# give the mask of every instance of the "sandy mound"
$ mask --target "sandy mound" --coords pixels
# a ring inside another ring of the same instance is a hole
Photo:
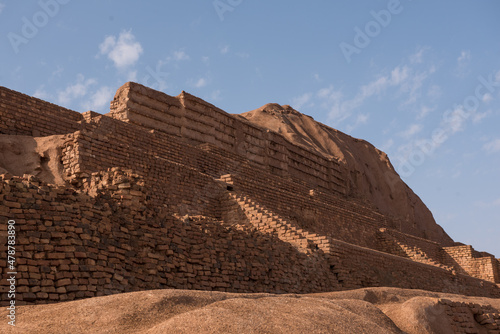
[[[239,115],[252,123],[279,133],[292,142],[327,157],[334,157],[339,160],[347,171],[349,178],[348,190],[350,196],[361,198],[373,203],[382,213],[400,219],[406,231],[417,231],[420,237],[428,238],[446,245],[450,245],[452,240],[435,221],[430,211],[416,194],[404,183],[396,172],[386,154],[366,141],[354,138],[318,122],[309,116],[300,113],[289,106],[281,106],[277,104],[267,104],[261,108]]]
[[[0,134],[0,174],[7,173],[17,176],[22,176],[25,174],[33,175],[37,177],[41,180],[48,183],[62,185],[65,183],[62,175],[62,164],[60,160],[62,155],[61,148],[64,141],[64,136],[60,135],[44,137],[34,137],[26,136],[6,135]]]
[[[17,325],[15,330],[4,321],[0,323],[0,333],[192,333],[374,333],[450,333],[450,318],[437,302],[438,297],[477,303],[500,308],[500,300],[392,288],[370,288],[350,291],[303,295],[244,294],[179,290],[159,290],[129,293],[55,304],[32,306],[22,306],[17,309]],[[6,308],[1,308],[0,317],[6,319]]]

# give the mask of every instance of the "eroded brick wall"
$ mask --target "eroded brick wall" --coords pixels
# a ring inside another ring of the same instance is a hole
[[[334,270],[338,273],[339,283],[345,288],[360,288],[366,286],[387,286],[445,292],[468,295],[500,297],[500,290],[496,284],[462,274],[456,274],[448,270],[425,264],[415,262],[411,260],[336,240],[332,240],[332,255],[337,257],[338,263]]]
[[[0,86],[0,133],[12,135],[45,136],[70,133],[79,129],[79,123],[84,117],[79,113],[53,104]]]
[[[498,283],[500,283],[500,271],[497,260],[492,256],[483,256],[484,254],[475,251],[473,247],[469,245],[461,245],[463,246],[444,247],[443,250],[444,263],[453,267],[458,271],[469,275],[475,277]]]
[[[129,172],[114,169],[107,172],[96,173],[90,177],[93,183],[102,183],[94,197],[63,188],[58,188],[16,177],[0,178],[0,251],[5,254],[7,220],[15,219],[17,235],[16,253],[17,263],[17,299],[19,303],[46,303],[132,291],[162,288],[173,288],[245,292],[288,292],[301,293],[341,289],[325,257],[307,257],[288,244],[266,234],[238,229],[208,217],[192,216],[179,220],[149,205],[144,195],[141,178]],[[7,281],[1,280],[2,301],[6,300]],[[7,272],[5,259],[0,259],[0,274]]]
[[[496,297],[500,297],[500,290],[493,284],[463,275],[454,275],[448,271],[332,239],[329,254],[319,250],[311,254],[303,254],[290,244],[271,235],[246,229],[242,226],[230,225],[212,218],[201,216],[172,217],[169,212],[150,205],[144,191],[145,184],[140,176],[129,171],[116,168],[108,171],[92,174],[89,178],[96,192],[93,196],[65,188],[49,186],[34,179],[2,176],[0,180],[0,252],[5,253],[7,220],[16,220],[17,298],[18,304],[56,302],[146,289],[173,288],[244,292],[306,293],[376,286],[390,286]],[[5,280],[0,283],[3,302],[8,284]],[[1,275],[7,271],[6,262],[0,259]]]
[[[109,115],[117,119],[160,131],[183,138],[194,144],[209,143],[229,151],[242,155],[277,175],[288,176],[304,180],[324,189],[346,193],[345,178],[340,164],[335,160],[328,160],[321,156],[291,143],[279,134],[272,132],[229,114],[214,106],[196,97],[184,92],[177,97],[172,97],[160,92],[150,89],[138,84],[129,82],[119,89],[111,106],[111,111]]]

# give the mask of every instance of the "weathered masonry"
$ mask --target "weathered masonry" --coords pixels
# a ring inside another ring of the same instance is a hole
[[[0,176],[0,252],[6,254],[7,220],[15,220],[17,228],[17,290],[19,303],[47,303],[146,289],[173,288],[245,292],[304,293],[381,286],[413,288],[481,296],[500,297],[500,261],[490,254],[477,252],[470,246],[458,244],[444,247],[439,243],[399,231],[397,223],[370,204],[347,196],[345,171],[339,163],[291,143],[282,136],[227,113],[185,92],[175,98],[134,83],[127,83],[118,90],[109,114],[103,115],[89,111],[81,114],[5,88],[0,88],[0,136],[11,141],[52,136],[55,149],[40,157],[42,169],[59,174],[64,182],[55,184],[29,173],[6,173]],[[1,277],[8,271],[4,255],[0,260]],[[0,284],[3,302],[8,286],[4,279]]]

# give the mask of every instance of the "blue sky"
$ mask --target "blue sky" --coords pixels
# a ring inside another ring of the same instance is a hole
[[[0,0],[0,85],[26,93],[81,112],[91,109],[105,114],[117,88],[127,81],[136,81],[175,96],[185,89],[233,114],[248,111],[270,102],[289,104],[319,121],[359,138],[366,139],[387,153],[400,175],[431,209],[437,221],[454,239],[500,256],[500,66],[500,1],[494,1],[321,1],[259,1],[255,0],[161,1],[62,0],[18,1]]]

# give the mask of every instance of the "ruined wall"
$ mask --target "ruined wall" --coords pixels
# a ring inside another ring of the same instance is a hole
[[[438,302],[444,306],[446,313],[451,321],[451,327],[454,333],[467,333],[471,334],[488,333],[498,333],[500,326],[500,315],[497,310],[489,305],[479,305],[481,304],[454,301],[446,299],[439,299]]]
[[[380,226],[397,229],[398,223],[374,210],[371,205],[344,196],[342,172],[337,164],[289,143],[281,137],[240,120],[188,94],[173,98],[132,83],[121,88],[112,104],[111,117],[89,112],[81,114],[2,88],[0,107],[0,133],[42,135],[65,133],[62,151],[63,176],[68,183],[67,187],[57,187],[41,183],[33,177],[21,178],[6,175],[0,178],[0,252],[5,255],[7,220],[16,220],[18,243],[18,301],[28,303],[47,303],[130,291],[163,288],[174,288],[248,292],[315,292],[381,285],[478,295],[499,296],[499,290],[495,285],[467,276],[365,248],[380,249],[377,237]],[[238,204],[231,203],[230,190],[219,178],[229,173],[236,191],[247,194],[304,230],[323,234],[310,239],[318,243],[328,236],[330,244],[307,254],[271,233],[246,228],[242,211],[228,218]],[[435,253],[434,243],[396,233],[397,239],[421,249],[433,259]],[[482,279],[499,277],[486,275],[489,261],[476,261]],[[0,258],[0,274],[7,272],[5,258]],[[4,294],[8,285],[2,280],[0,287]]]
[[[94,174],[88,177],[97,190],[94,197],[65,188],[49,186],[32,179],[0,176],[0,252],[5,253],[7,220],[16,220],[17,298],[18,304],[47,303],[133,291],[164,288],[175,288],[243,292],[306,293],[375,286],[390,286],[496,297],[500,297],[500,290],[493,284],[463,275],[453,275],[448,271],[368,249],[333,240],[330,255],[318,252],[313,255],[305,255],[289,244],[269,235],[226,224],[208,217],[198,216],[175,219],[162,210],[150,205],[144,192],[144,183],[139,175],[118,168]],[[1,280],[2,301],[7,300],[8,282]],[[0,259],[0,272],[3,276],[7,269],[5,259]]]
[[[56,302],[133,291],[162,288],[173,288],[245,292],[290,292],[299,293],[336,290],[339,286],[325,258],[306,257],[288,244],[265,234],[237,229],[207,217],[193,217],[177,220],[149,205],[143,192],[143,183],[138,175],[117,169],[91,175],[91,182],[100,184],[95,197],[63,188],[58,188],[16,177],[0,177],[0,252],[4,255],[6,250],[7,220],[16,220],[17,298],[19,304]],[[7,282],[3,279],[0,284],[2,301],[6,300]],[[0,261],[1,276],[8,270],[3,257]]]
[[[27,135],[36,137],[60,134],[64,134],[78,130],[79,126],[78,122],[82,120],[83,116],[79,113],[27,95],[8,89],[4,87],[0,87],[0,133],[14,135]]]
[[[462,245],[464,246],[444,247],[443,258],[444,263],[455,268],[459,272],[465,273],[471,276],[498,283],[500,283],[500,271],[499,262],[492,256],[483,256],[483,254],[476,251],[469,245]]]
[[[442,255],[443,249],[437,242],[435,242],[396,231],[392,229],[380,228],[378,234],[378,238],[380,245],[379,250],[392,254],[404,257],[406,257],[418,262],[422,262],[426,259],[430,262],[439,263],[443,263]]]
[[[381,226],[387,226],[388,222],[385,217],[381,215],[375,210],[354,202],[312,190],[306,186],[275,177],[255,170],[240,170],[238,174],[231,174],[231,178],[235,191],[244,193],[273,212],[294,223],[301,228],[313,232],[318,233],[361,246],[377,249],[378,245],[376,234]]]
[[[334,268],[340,284],[345,288],[353,289],[369,286],[386,286],[446,292],[458,294],[484,296],[500,297],[500,290],[496,284],[461,274],[454,274],[450,271],[400,257],[357,246],[336,240],[332,240],[332,256],[336,256],[338,263]]]
[[[69,136],[63,151],[64,170],[70,183],[77,187],[81,187],[87,180],[91,173],[115,167],[124,167],[132,170],[144,176],[146,184],[146,192],[152,204],[162,207],[168,207],[170,211],[182,214],[199,214],[215,216],[218,203],[218,199],[221,189],[212,177],[190,166],[196,166],[197,158],[202,151],[181,143],[170,140],[167,135],[151,133],[135,126],[114,120],[104,116],[99,116],[84,124],[81,130]]]
[[[181,137],[194,144],[210,143],[231,152],[237,153],[258,164],[263,168],[281,176],[288,176],[303,180],[322,188],[346,194],[345,180],[339,163],[335,160],[328,160],[318,154],[306,150],[296,145],[292,144],[280,135],[254,125],[239,117],[231,115],[212,105],[183,91],[178,97],[172,97],[160,92],[150,89],[138,84],[129,82],[119,89],[111,105],[111,111],[109,115],[117,119],[160,131],[176,136]]]

